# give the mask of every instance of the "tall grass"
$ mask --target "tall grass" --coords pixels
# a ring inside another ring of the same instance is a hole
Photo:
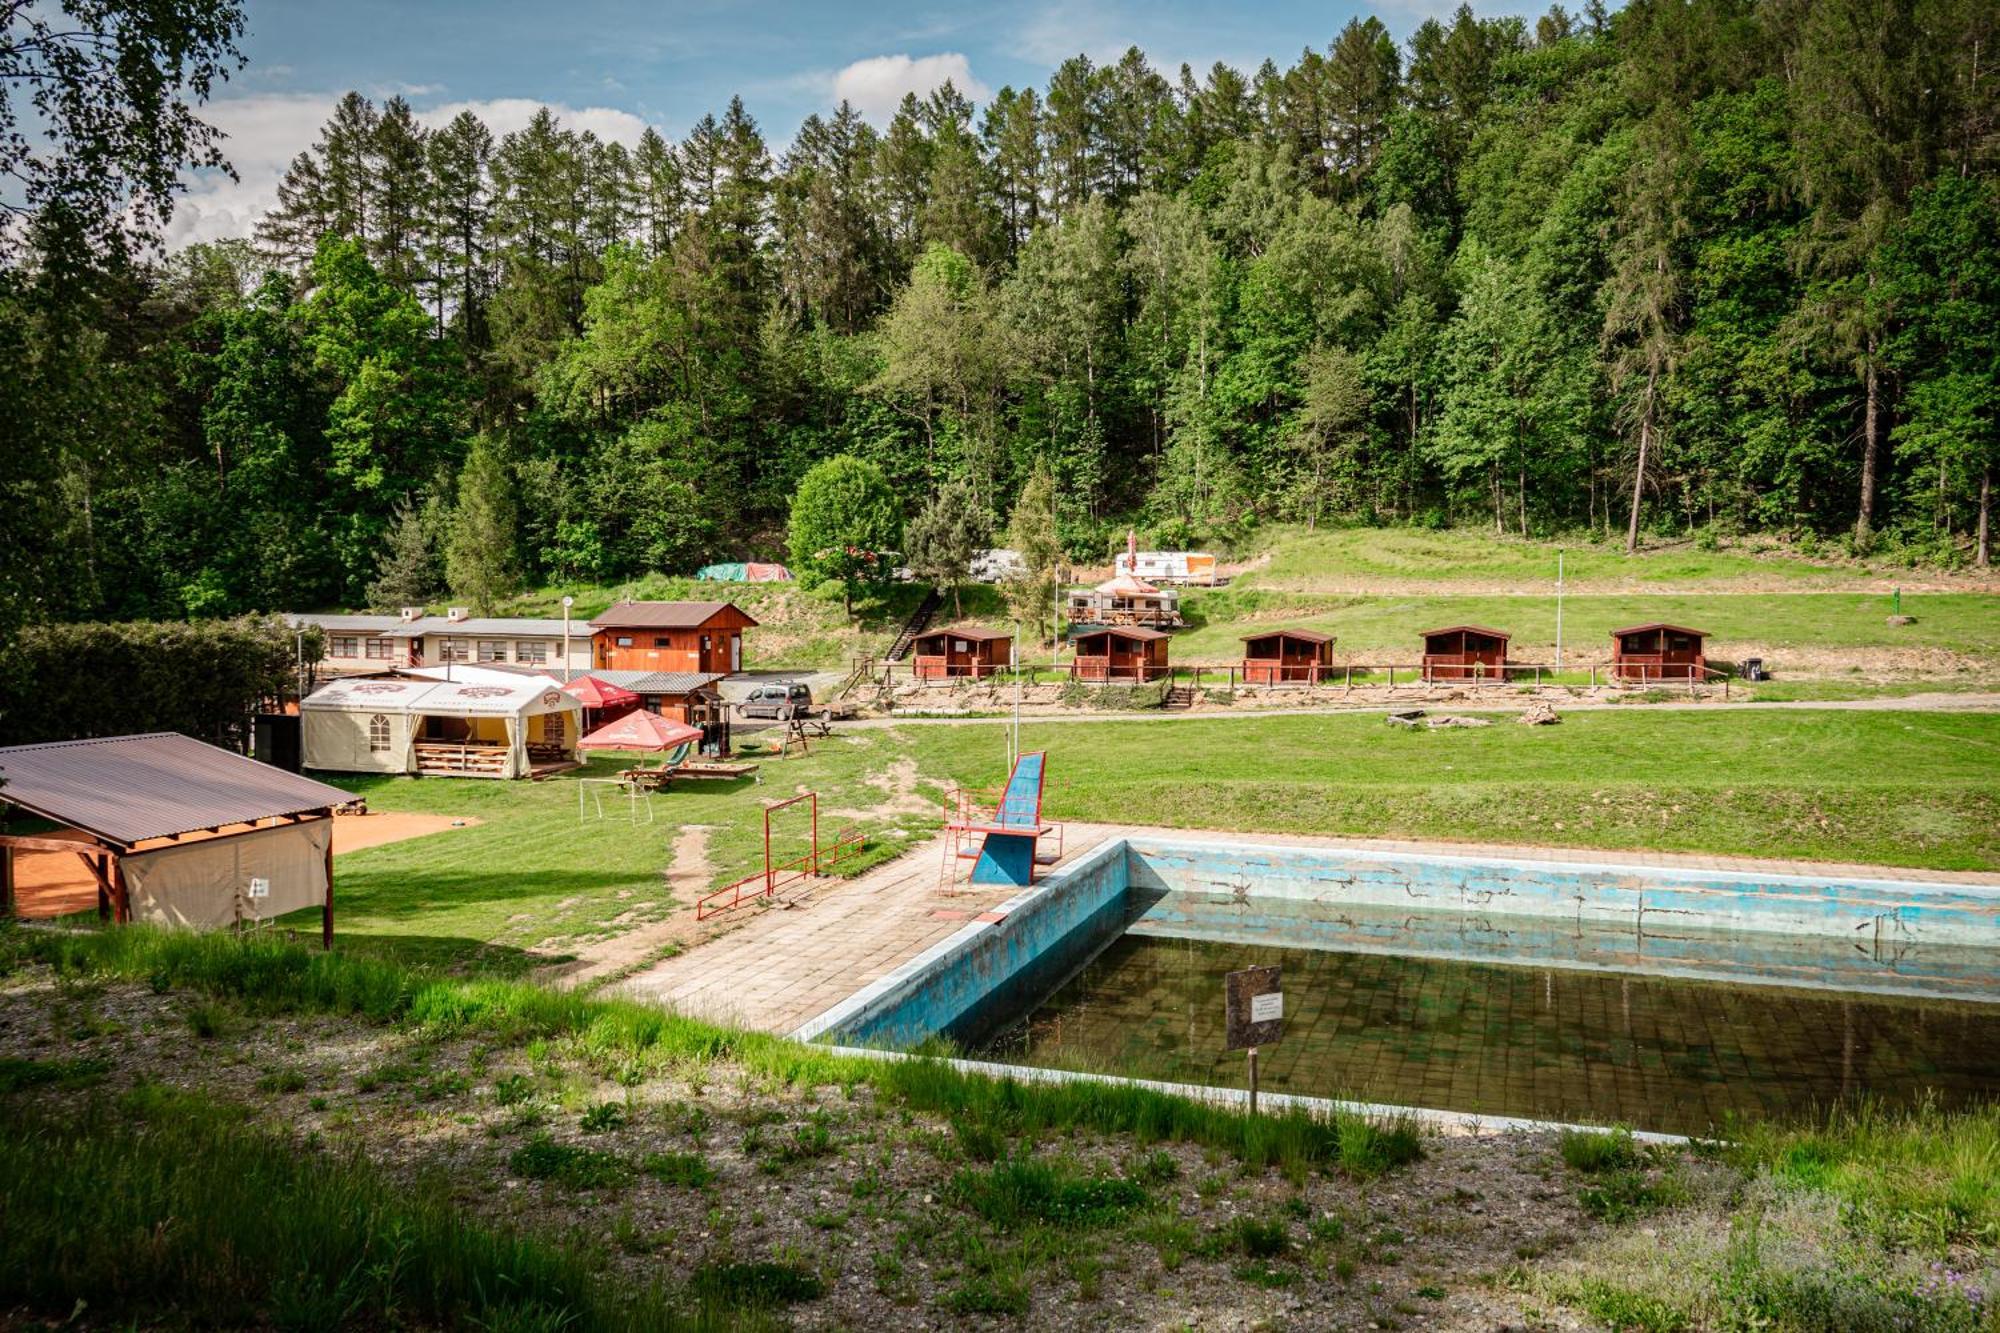
[[[59,930],[0,926],[0,971],[27,959],[48,964],[62,976],[96,976],[149,982],[155,988],[227,997],[254,1011],[329,1011],[440,1034],[469,1033],[505,1043],[561,1038],[609,1076],[728,1059],[758,1077],[786,1086],[870,1086],[906,1107],[1018,1137],[1080,1129],[1132,1137],[1140,1143],[1177,1140],[1229,1153],[1251,1167],[1279,1166],[1296,1179],[1311,1169],[1337,1167],[1368,1176],[1415,1159],[1421,1148],[1409,1124],[1375,1125],[1357,1116],[1321,1117],[1296,1108],[1260,1116],[1145,1088],[1081,1081],[1047,1085],[966,1073],[939,1059],[888,1061],[855,1057],[765,1034],[730,1030],[631,1001],[601,999],[517,981],[455,978],[378,959],[303,947],[278,938],[205,935],[130,927],[113,930]]]
[[[0,1150],[0,1301],[61,1317],[87,1307],[94,1318],[173,1319],[197,1324],[307,1328],[453,1324],[488,1328],[600,1330],[718,1327],[716,1320],[677,1310],[662,1289],[635,1289],[598,1273],[589,1255],[472,1221],[447,1202],[446,1189],[399,1189],[358,1155],[320,1152],[245,1125],[241,1112],[183,1094],[142,1086],[114,1108],[99,1100],[55,1110],[15,1106]]]

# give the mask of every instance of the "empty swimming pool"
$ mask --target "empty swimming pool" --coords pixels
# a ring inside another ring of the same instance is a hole
[[[825,1016],[800,1035],[904,1047],[941,1032],[987,1060],[1221,1087],[1242,1086],[1244,1059],[1223,1049],[1223,974],[1258,963],[1284,968],[1285,1039],[1262,1053],[1263,1086],[1274,1090],[1463,1113],[1624,1124],[1663,1132],[1708,1133],[1740,1118],[1791,1115],[1854,1097],[1958,1105],[2000,1094],[2000,886],[1378,853],[1323,846],[1179,840],[1163,835],[1098,849]]]

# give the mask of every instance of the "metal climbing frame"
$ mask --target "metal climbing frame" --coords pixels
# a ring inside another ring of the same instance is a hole
[[[822,848],[818,836],[817,793],[811,792],[764,807],[763,870],[698,899],[697,920],[703,920],[749,902],[771,898],[781,889],[813,880],[829,869],[860,854],[865,849],[865,834],[851,827],[837,831],[831,843]],[[778,864],[772,861],[772,814],[803,802],[809,803],[811,818],[811,847],[804,855]]]

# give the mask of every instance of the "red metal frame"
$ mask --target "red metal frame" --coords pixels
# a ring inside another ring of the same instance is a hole
[[[749,902],[774,896],[778,889],[816,878],[829,868],[853,858],[866,848],[866,834],[852,826],[838,831],[831,844],[822,850],[818,836],[817,793],[811,792],[764,807],[764,869],[698,899],[697,920],[702,920]],[[804,855],[782,863],[773,863],[771,855],[771,815],[804,801],[811,804],[811,847]]]

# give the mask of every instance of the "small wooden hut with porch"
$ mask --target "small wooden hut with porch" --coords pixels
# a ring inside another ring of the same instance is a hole
[[[1487,680],[1504,683],[1510,634],[1505,631],[1474,625],[1455,625],[1420,632],[1424,642],[1422,669],[1425,680]]]
[[[1247,684],[1267,685],[1286,684],[1314,684],[1326,678],[1332,670],[1335,635],[1304,629],[1280,629],[1244,636],[1243,680]]]
[[[1164,632],[1137,626],[1103,626],[1088,628],[1075,636],[1071,666],[1071,679],[1092,682],[1145,682],[1166,674],[1168,667],[1168,644],[1171,636]]]
[[[918,681],[933,681],[963,678],[982,679],[1009,665],[1012,639],[1010,634],[976,625],[963,625],[930,630],[913,639],[913,670]]]
[[[1703,642],[1708,635],[1706,631],[1662,622],[1661,621],[1612,630],[1613,645],[1612,675],[1618,679],[1644,681],[1659,680],[1700,680],[1708,674]]]

